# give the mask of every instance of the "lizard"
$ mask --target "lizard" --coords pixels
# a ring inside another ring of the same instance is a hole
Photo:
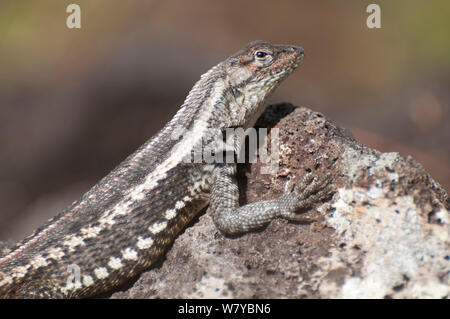
[[[204,141],[214,148],[213,152],[239,152],[241,143],[236,140],[227,148],[215,142],[210,129],[221,131],[230,128],[250,129],[266,108],[264,102],[271,92],[298,67],[304,56],[303,48],[291,45],[274,45],[261,41],[254,41],[209,70],[198,80],[173,118],[157,133],[76,201],[20,242],[6,255],[0,259],[0,298],[81,298],[95,296],[108,292],[152,266],[164,254],[179,232],[201,211],[206,207],[216,227],[225,235],[241,234],[257,230],[276,218],[299,221],[298,209],[310,206],[330,192],[329,175],[314,176],[307,172],[299,184],[289,189],[280,198],[256,202],[240,206],[235,162],[189,162],[192,150]],[[74,269],[78,271],[76,280],[70,280]],[[181,128],[182,136],[173,136]]]

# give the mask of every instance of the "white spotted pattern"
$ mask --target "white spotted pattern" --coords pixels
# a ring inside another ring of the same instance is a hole
[[[83,285],[87,287],[88,287],[94,284],[94,282],[93,278],[89,275],[83,275]]]
[[[62,294],[67,294],[70,290],[74,290],[79,289],[82,287],[81,282],[79,280],[75,280],[72,282],[73,281],[68,281],[66,286],[61,288],[61,291],[64,293]]]
[[[142,250],[142,249],[146,249],[150,248],[153,244],[154,240],[150,237],[145,238],[139,237],[138,240],[137,244],[136,244],[138,248]]]
[[[179,201],[177,201],[175,205],[175,208],[179,210],[180,209],[184,207],[185,206],[185,202],[181,200]]]
[[[75,247],[85,245],[85,244],[82,237],[77,236],[72,236],[64,242],[63,241],[63,245],[68,247],[69,251],[69,252],[73,252],[75,249]]]
[[[13,279],[12,277],[7,275],[3,273],[0,273],[0,286],[12,284],[13,283]]]
[[[34,268],[44,267],[48,265],[47,260],[40,254],[38,254],[34,256],[30,263]]]
[[[84,238],[93,238],[97,236],[100,232],[102,228],[98,226],[93,226],[95,227],[90,226],[89,227],[81,229],[81,232]]]
[[[108,277],[109,274],[106,268],[104,267],[99,267],[94,270],[94,272],[95,276],[99,279],[103,279]]]
[[[125,260],[136,260],[138,259],[137,255],[138,257],[137,251],[132,248],[128,247],[122,251],[122,255]]]
[[[65,254],[61,248],[53,247],[52,247],[47,250],[48,255],[48,259],[49,258],[56,260],[57,260],[63,257]]]
[[[14,268],[13,273],[13,277],[17,278],[21,278],[25,276],[27,274],[29,266],[31,265],[27,265],[25,266],[18,266]]]
[[[167,220],[169,220],[173,219],[176,215],[176,210],[174,209],[167,209],[169,210],[165,211],[164,216]],[[178,202],[177,203],[178,205]]]
[[[167,226],[167,221],[163,221],[161,222],[155,223],[150,226],[149,227],[148,229],[154,234],[156,234],[160,232],[166,228]]]
[[[114,257],[110,257],[108,264],[109,267],[115,270],[119,269],[124,266],[123,265],[120,258]]]

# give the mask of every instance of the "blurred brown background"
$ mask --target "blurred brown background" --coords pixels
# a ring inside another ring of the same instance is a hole
[[[450,190],[450,91],[450,1],[401,1],[260,1],[141,1],[74,0],[70,1],[12,1],[0,1],[0,239],[20,239],[75,200],[159,129],[172,117],[195,81],[208,69],[253,40],[261,39],[269,42],[302,45],[307,53],[303,64],[272,96],[271,101],[286,101],[322,112],[329,118],[352,130],[360,142],[382,151],[396,151],[416,158],[445,189]],[[66,8],[71,2],[81,5],[82,28],[78,30],[66,28]],[[373,2],[381,6],[382,29],[368,29],[366,7]]]

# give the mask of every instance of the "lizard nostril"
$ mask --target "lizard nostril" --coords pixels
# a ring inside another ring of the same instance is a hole
[[[288,47],[284,50],[291,53],[296,52],[297,52],[301,55],[304,55],[304,49],[302,47],[296,46],[290,46]]]
[[[301,47],[294,46],[293,48],[298,51],[299,51],[300,55],[304,55],[304,49]]]

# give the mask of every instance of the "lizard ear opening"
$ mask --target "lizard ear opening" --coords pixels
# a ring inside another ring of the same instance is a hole
[[[242,98],[242,92],[233,86],[231,86],[231,89],[233,94],[237,101],[241,96]]]

